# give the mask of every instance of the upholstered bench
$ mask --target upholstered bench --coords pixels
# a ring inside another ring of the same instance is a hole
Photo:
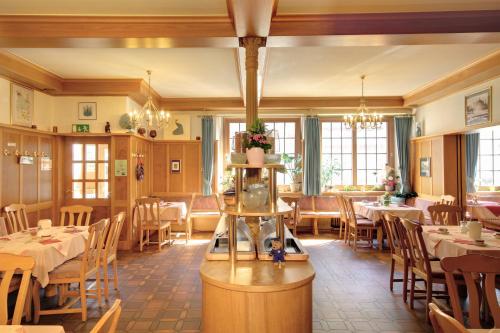
[[[213,194],[208,196],[204,196],[200,194],[194,196],[191,212],[191,216],[192,226],[193,230],[202,231],[214,231],[220,218],[221,214],[221,208],[219,198],[217,194]]]
[[[303,196],[298,202],[296,209],[296,224],[294,230],[295,235],[297,226],[301,221],[303,219],[313,219],[313,231],[314,235],[319,235],[318,226],[318,219],[326,219],[339,218],[340,216],[339,207],[336,198],[333,196]]]

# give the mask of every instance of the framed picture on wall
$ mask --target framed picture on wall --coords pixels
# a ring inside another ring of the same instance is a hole
[[[181,160],[171,160],[170,163],[170,167],[171,173],[181,173]]]
[[[420,158],[420,176],[425,177],[430,177],[431,175],[431,158],[429,157],[422,157],[424,158]]]
[[[491,104],[492,88],[490,87],[485,89],[466,96],[465,97],[465,120],[466,126],[478,125],[479,124],[487,123],[491,121]]]
[[[81,120],[96,120],[97,118],[97,103],[95,102],[82,102],[78,103],[78,119]]]
[[[34,105],[34,90],[18,85],[14,83],[11,83],[11,102],[10,106],[11,110],[11,124],[20,126],[31,127],[33,123]]]

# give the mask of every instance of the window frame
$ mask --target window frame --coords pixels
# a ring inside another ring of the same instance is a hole
[[[495,160],[495,156],[500,156],[500,151],[496,155],[495,146],[495,141],[500,141],[500,138],[495,138],[495,127],[488,129],[491,133],[491,138],[481,138],[482,133],[480,129],[479,134],[479,140],[478,155],[477,168],[476,170],[478,183],[477,184],[477,191],[482,192],[489,192],[496,191],[496,189],[500,187],[500,185],[495,185],[495,172],[500,170],[500,166],[496,170]],[[481,155],[486,156],[491,156],[492,170],[481,170]],[[491,172],[492,176],[493,184],[491,185],[481,185],[481,171],[487,172]],[[491,152],[486,154],[481,154],[481,141],[491,141]],[[487,129],[485,128],[483,131]],[[500,131],[500,129],[496,130]]]

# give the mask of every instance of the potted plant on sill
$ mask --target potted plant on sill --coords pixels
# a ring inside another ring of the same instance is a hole
[[[282,160],[285,166],[285,173],[290,177],[291,181],[290,188],[291,192],[297,192],[301,191],[302,177],[302,155],[298,154],[294,157],[288,154],[284,153],[282,156]]]
[[[331,183],[335,176],[339,176],[340,174],[340,166],[338,160],[334,160],[333,162],[323,164],[322,166],[321,175],[321,188],[322,186],[324,192],[328,192],[333,190],[335,188],[334,187]]]
[[[248,131],[248,133],[245,144],[248,163],[250,165],[260,167],[264,166],[264,154],[273,147],[268,139],[267,134],[264,122],[257,118]]]

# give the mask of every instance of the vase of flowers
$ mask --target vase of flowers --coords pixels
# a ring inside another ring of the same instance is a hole
[[[248,164],[253,166],[262,167],[264,164],[264,154],[273,147],[272,146],[269,140],[266,132],[265,125],[260,119],[257,119],[248,131],[245,146],[247,148],[246,152],[247,156]]]
[[[396,173],[395,169],[386,164],[385,169],[385,176],[382,180],[382,183],[386,192],[392,192],[396,190],[396,186],[400,183],[400,178]]]

